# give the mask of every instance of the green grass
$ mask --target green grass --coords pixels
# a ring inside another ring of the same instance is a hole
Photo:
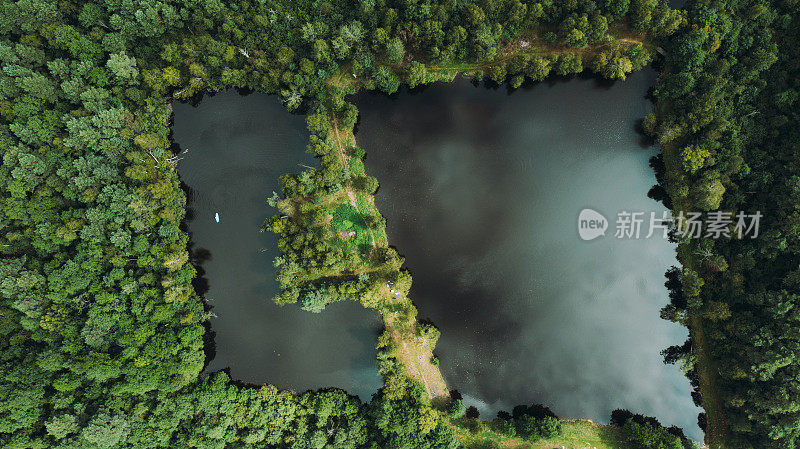
[[[339,233],[341,231],[347,232],[352,231],[356,233],[353,238],[346,239],[338,238],[343,242],[346,247],[357,247],[361,252],[368,251],[372,244],[372,238],[362,216],[354,207],[349,204],[342,204],[334,211],[331,224],[335,232]]]
[[[628,448],[622,437],[620,427],[597,425],[587,420],[578,420],[576,421],[562,421],[562,431],[559,437],[551,439],[538,441],[531,443],[519,438],[510,438],[493,431],[484,423],[482,430],[474,434],[467,429],[458,425],[453,426],[455,433],[464,446],[469,449],[562,449],[580,449],[588,447],[599,449],[624,449]]]

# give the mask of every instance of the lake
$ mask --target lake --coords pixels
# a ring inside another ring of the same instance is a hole
[[[675,261],[674,246],[659,236],[646,239],[649,211],[661,216],[664,207],[645,196],[655,178],[647,162],[656,150],[646,147],[636,131],[636,122],[653,108],[644,97],[656,74],[645,70],[611,86],[587,79],[541,83],[512,92],[475,87],[465,80],[398,95],[361,94],[353,98],[361,111],[357,140],[367,152],[367,171],[381,182],[376,204],[387,219],[390,242],[404,255],[415,279],[411,294],[423,318],[432,320],[443,332],[436,351],[449,386],[458,390],[487,417],[520,403],[544,403],[563,418],[588,418],[605,423],[614,407],[656,416],[666,425],[680,425],[693,438],[701,440],[688,381],[675,366],[662,365],[660,350],[686,340],[686,329],[659,319],[659,308],[668,302],[663,273]],[[270,301],[277,288],[272,261],[277,252],[275,235],[257,232],[264,219],[273,212],[265,200],[279,189],[278,176],[319,163],[304,151],[308,138],[303,116],[288,114],[275,97],[257,94],[241,96],[231,90],[203,100],[198,107],[175,103],[174,138],[185,152],[177,168],[188,190],[193,259],[209,286],[205,295],[218,317],[211,320],[215,350],[206,372],[229,368],[233,379],[300,391],[334,386],[368,399],[381,383],[375,369],[375,339],[381,323],[377,315],[354,302],[334,303],[319,315],[303,311],[294,305],[279,307]],[[611,225],[604,236],[585,242],[578,236],[578,214],[587,207],[603,214]],[[646,212],[641,239],[614,237],[618,212]]]
[[[367,402],[381,384],[376,368],[376,337],[381,325],[378,314],[351,300],[333,304],[320,314],[303,311],[296,305],[278,306],[271,301],[278,287],[272,262],[277,253],[277,237],[269,232],[260,233],[258,229],[267,217],[277,211],[266,204],[273,191],[280,192],[279,175],[304,170],[300,165],[318,166],[317,160],[304,151],[308,140],[304,116],[288,114],[276,97],[259,94],[242,96],[231,90],[202,100],[198,107],[174,103],[173,137],[183,151],[178,167],[181,179],[189,188],[187,202],[192,216],[187,221],[193,244],[192,260],[204,270],[203,281],[208,283],[206,297],[218,317],[211,319],[211,329],[214,333],[215,355],[206,368],[207,373],[228,368],[233,379],[254,384],[270,383],[280,388],[299,391],[329,387],[343,388]]]
[[[659,319],[659,309],[668,302],[664,272],[675,263],[675,247],[659,234],[646,240],[651,210],[660,218],[665,208],[645,195],[656,180],[647,160],[657,152],[645,145],[635,129],[638,121],[653,109],[645,95],[657,75],[646,69],[612,85],[585,78],[541,83],[512,92],[475,87],[467,80],[432,86],[420,92],[394,95],[360,94],[353,99],[361,112],[356,141],[367,151],[366,171],[381,182],[375,201],[388,222],[389,242],[404,256],[415,280],[410,293],[422,318],[430,319],[442,332],[436,352],[449,387],[460,390],[467,404],[476,405],[486,419],[519,403],[543,403],[563,418],[589,418],[606,424],[615,407],[655,416],[664,424],[683,426],[688,436],[702,441],[689,383],[677,367],[663,364],[659,351],[686,340],[686,328]],[[578,216],[585,207],[603,214],[610,224],[605,236],[585,242],[578,235]],[[614,237],[619,212],[646,212],[640,239]]]

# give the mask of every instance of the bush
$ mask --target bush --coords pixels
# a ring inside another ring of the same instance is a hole
[[[624,426],[627,421],[633,418],[634,414],[628,410],[624,409],[616,409],[612,411],[610,421],[611,425],[620,427]]]
[[[531,442],[543,439],[548,439],[556,437],[561,433],[561,425],[557,418],[550,416],[539,418],[529,415],[523,415],[515,420],[517,434],[523,438]]]
[[[464,405],[461,399],[453,399],[448,405],[446,410],[448,415],[453,418],[459,418],[463,416],[466,410]]]
[[[483,428],[483,424],[480,420],[476,419],[469,419],[466,423],[467,428],[471,434],[475,435],[478,434],[484,430]]]
[[[513,422],[499,417],[492,421],[492,427],[494,431],[508,437],[516,437],[516,429]]]
[[[375,177],[369,176],[361,176],[353,179],[353,183],[355,188],[368,194],[372,194],[376,192],[379,186],[379,182]]]
[[[663,427],[657,426],[647,423],[641,424],[636,422],[632,419],[629,419],[622,428],[623,430],[623,436],[633,449],[685,449],[680,438],[666,431]]]

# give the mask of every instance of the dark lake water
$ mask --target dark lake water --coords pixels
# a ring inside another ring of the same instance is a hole
[[[187,223],[194,245],[194,258],[202,264],[209,287],[206,295],[218,317],[211,320],[211,328],[215,333],[216,354],[206,371],[214,371],[229,367],[232,378],[255,384],[269,383],[285,389],[301,391],[334,386],[345,389],[366,401],[381,385],[376,370],[376,336],[381,323],[377,314],[352,301],[333,304],[320,314],[303,311],[296,305],[278,307],[270,299],[278,291],[272,261],[277,253],[277,238],[272,232],[259,233],[259,227],[268,216],[275,212],[266,201],[273,191],[280,191],[279,175],[302,171],[298,164],[319,165],[305,150],[308,138],[303,116],[289,115],[276,98],[260,94],[244,96],[230,90],[203,100],[198,107],[174,103],[174,138],[186,152],[178,166],[181,179],[190,189],[188,203],[195,217]],[[214,221],[217,212],[221,220]]]
[[[354,98],[361,113],[356,140],[367,151],[366,170],[380,181],[376,204],[388,221],[388,240],[404,255],[415,280],[410,294],[422,317],[432,320],[442,331],[437,350],[446,381],[487,416],[520,403],[544,403],[563,418],[589,418],[607,424],[612,409],[623,408],[657,417],[666,425],[681,425],[693,439],[702,439],[688,381],[676,367],[663,365],[659,352],[670,345],[684,343],[686,328],[659,319],[659,308],[668,302],[663,273],[676,262],[674,245],[659,236],[646,239],[651,210],[660,217],[665,208],[645,195],[656,179],[647,162],[656,150],[643,146],[635,124],[653,108],[645,95],[656,74],[648,69],[610,86],[583,79],[540,84],[512,93],[475,87],[465,80],[390,97],[365,93]],[[583,208],[593,208],[611,221],[605,237],[585,242],[578,237],[578,215]],[[615,239],[617,213],[646,211],[641,239]]]
[[[367,171],[381,182],[376,202],[387,219],[390,242],[405,256],[415,278],[411,294],[423,318],[431,319],[443,332],[437,350],[448,383],[487,416],[520,403],[544,403],[564,418],[585,417],[607,423],[611,409],[620,408],[657,416],[665,425],[681,425],[693,439],[701,439],[688,382],[676,367],[662,365],[659,350],[685,341],[686,329],[659,319],[659,308],[668,301],[662,273],[675,262],[673,245],[660,238],[615,239],[616,214],[624,210],[648,213],[642,231],[646,235],[650,210],[660,215],[664,207],[645,196],[655,179],[647,161],[656,151],[643,146],[634,126],[652,108],[644,96],[655,75],[646,70],[610,87],[582,79],[541,84],[514,92],[477,88],[463,80],[393,97],[363,94],[354,98],[361,112],[357,140],[367,152]],[[335,303],[317,315],[294,306],[278,307],[269,300],[276,292],[272,262],[277,250],[275,235],[257,232],[264,219],[274,211],[265,204],[283,173],[302,170],[297,164],[318,164],[304,149],[308,139],[303,116],[289,115],[274,97],[226,92],[204,100],[198,107],[175,103],[174,139],[186,150],[178,169],[189,189],[189,206],[194,217],[188,221],[196,263],[202,265],[209,288],[206,294],[219,317],[211,320],[217,350],[206,371],[229,368],[233,378],[254,384],[269,383],[298,391],[335,386],[367,399],[379,387],[374,346],[380,320],[355,302]],[[605,236],[586,243],[577,236],[577,216],[586,207],[604,214],[612,224]]]

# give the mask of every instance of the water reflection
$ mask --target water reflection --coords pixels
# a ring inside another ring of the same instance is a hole
[[[272,261],[278,251],[276,237],[270,233],[258,233],[259,225],[275,210],[269,208],[266,201],[273,191],[279,191],[278,177],[283,173],[301,171],[299,164],[316,165],[318,161],[304,152],[308,137],[303,116],[292,116],[285,111],[276,98],[258,94],[243,97],[231,91],[205,99],[195,108],[186,104],[174,104],[174,138],[185,151],[178,167],[182,181],[186,184],[191,215],[188,223],[193,243],[191,260],[205,272],[198,285],[205,293],[218,317],[213,319],[211,329],[214,333],[215,353],[206,371],[230,368],[232,378],[255,384],[267,383],[300,391],[332,386],[343,388],[367,401],[381,383],[375,367],[375,340],[380,322],[376,314],[351,301],[332,305],[321,314],[306,313],[295,306],[278,307],[270,301],[277,288]]]
[[[379,210],[387,217],[389,240],[405,257],[415,279],[411,294],[423,318],[429,318],[443,330],[437,351],[447,382],[489,414],[519,403],[543,402],[563,417],[587,417],[605,423],[614,407],[657,416],[666,424],[683,426],[691,437],[701,439],[688,380],[673,366],[664,366],[658,351],[686,340],[686,329],[659,319],[659,308],[668,301],[663,274],[675,261],[673,245],[661,239],[615,240],[613,226],[616,214],[624,210],[663,211],[663,206],[645,197],[655,179],[647,161],[656,151],[644,148],[635,125],[652,107],[644,97],[655,75],[648,71],[632,75],[627,82],[610,85],[584,79],[540,84],[511,94],[471,86],[467,81],[432,87],[416,95],[401,94],[392,99],[379,95],[360,95],[355,99],[361,113],[357,139],[367,153],[367,171],[382,183],[376,199]],[[577,236],[577,216],[587,206],[612,219],[612,228],[606,237],[586,243]]]

